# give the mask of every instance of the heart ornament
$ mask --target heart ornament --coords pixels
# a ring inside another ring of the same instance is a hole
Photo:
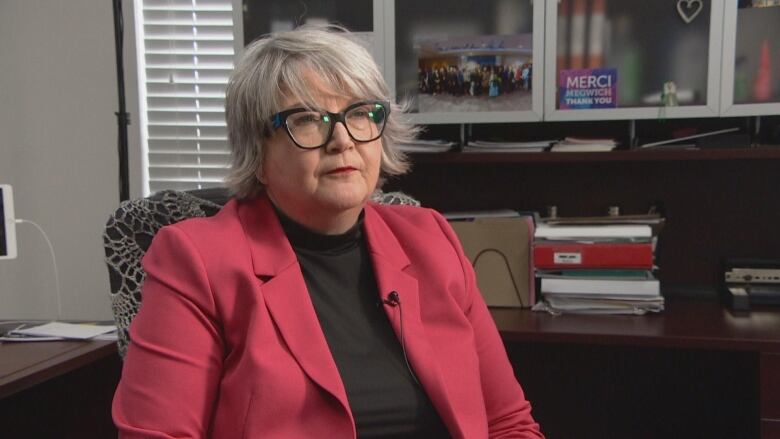
[[[690,24],[701,12],[703,8],[703,0],[677,0],[677,9],[678,13],[683,20],[686,24]]]

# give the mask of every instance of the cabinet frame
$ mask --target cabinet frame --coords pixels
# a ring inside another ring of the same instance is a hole
[[[720,116],[724,117],[747,116],[774,115],[780,114],[780,102],[741,104],[734,104],[734,91],[735,69],[736,48],[738,13],[738,0],[725,0],[725,11],[733,11],[733,13],[724,13],[723,38],[723,55],[721,75],[721,105]]]
[[[544,121],[618,120],[635,119],[676,118],[720,117],[721,70],[724,0],[711,0],[707,89],[706,105],[670,107],[635,107],[600,109],[581,109],[563,110],[557,109],[557,21],[559,0],[546,0],[545,33],[545,86],[544,93],[545,113]]]

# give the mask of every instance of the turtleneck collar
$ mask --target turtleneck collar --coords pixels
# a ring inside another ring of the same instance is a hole
[[[322,234],[314,231],[288,217],[275,206],[273,206],[279,218],[280,223],[287,237],[294,249],[312,250],[313,251],[338,253],[353,248],[358,244],[362,237],[362,228],[364,220],[364,211],[361,211],[357,221],[355,225],[345,232],[341,234],[331,235]]]

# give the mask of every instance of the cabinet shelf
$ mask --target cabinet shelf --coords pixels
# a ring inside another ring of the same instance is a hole
[[[774,147],[757,147],[753,148],[692,150],[641,150],[577,153],[573,152],[559,153],[546,152],[534,153],[472,153],[452,152],[437,154],[414,153],[409,155],[415,163],[492,163],[498,164],[515,163],[545,163],[598,162],[638,162],[673,161],[730,160],[743,160],[780,159],[780,148]]]
[[[776,259],[780,241],[780,234],[775,233],[780,207],[766,201],[775,199],[780,182],[780,148],[765,146],[752,148],[647,151],[639,150],[584,153],[472,153],[416,154],[412,156],[412,173],[389,180],[386,190],[399,190],[412,195],[426,206],[442,211],[483,210],[506,208],[543,212],[549,206],[558,206],[561,216],[591,216],[603,213],[608,206],[618,206],[626,213],[644,212],[651,206],[660,206],[668,220],[659,243],[660,278],[667,285],[687,286],[718,286],[722,275],[722,260],[728,258]]]

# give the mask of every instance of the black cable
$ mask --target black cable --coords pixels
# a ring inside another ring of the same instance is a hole
[[[130,121],[130,117],[126,110],[123,57],[123,41],[124,27],[121,0],[113,0],[114,27],[115,35],[116,66],[117,76],[118,100],[119,110],[114,114],[117,116],[118,132],[119,186],[120,201],[129,200],[128,127]]]
[[[396,306],[399,311],[400,330],[401,340],[401,345],[404,359],[407,368],[412,378],[419,387],[422,387],[413,370],[408,360],[407,351],[406,353],[405,336],[403,322],[404,321],[400,298],[396,291],[393,291],[388,294],[387,298],[383,300],[383,303],[395,308]]]
[[[413,370],[409,362],[406,350],[405,339],[405,335],[403,327],[403,313],[401,305],[399,300],[398,304],[400,325],[401,339],[402,350],[405,362],[408,370],[411,376],[415,382],[418,386],[418,387],[422,387]]]

